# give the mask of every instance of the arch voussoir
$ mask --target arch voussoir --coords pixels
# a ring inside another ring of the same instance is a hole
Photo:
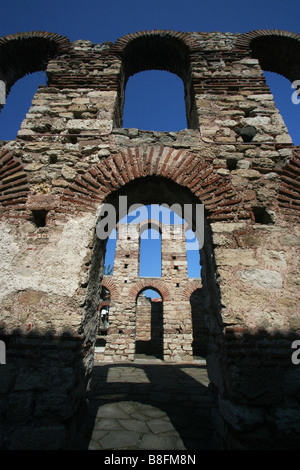
[[[154,146],[150,145],[126,149],[102,159],[99,163],[92,165],[85,174],[77,176],[73,184],[68,187],[65,191],[69,199],[73,194],[74,202],[83,197],[85,202],[89,202],[94,205],[104,202],[107,196],[132,181],[149,176],[155,176],[168,179],[190,190],[204,205],[208,212],[208,217],[221,220],[223,216],[234,218],[242,206],[242,200],[237,195],[228,178],[217,173],[211,161],[199,157],[188,150],[162,146]],[[251,218],[251,214],[244,213],[244,218]],[[234,213],[231,211],[234,206]]]
[[[138,295],[141,291],[150,288],[148,289],[153,289],[158,291],[162,297],[163,301],[167,301],[172,299],[171,298],[170,293],[164,281],[155,279],[153,278],[149,278],[145,279],[141,279],[134,283],[131,288],[129,294],[130,297],[136,299]]]
[[[104,287],[109,291],[110,295],[110,300],[116,300],[118,296],[118,289],[116,285],[112,279],[108,276],[103,276],[102,283],[102,287]]]
[[[187,301],[189,301],[191,296],[197,289],[201,289],[202,287],[202,283],[201,279],[196,279],[198,280],[193,280],[193,281],[188,283],[187,287],[183,290],[182,295],[182,300]]]

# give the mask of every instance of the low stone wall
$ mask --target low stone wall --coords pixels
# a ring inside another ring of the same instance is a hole
[[[1,366],[0,375],[1,407],[0,449],[19,450],[42,450],[47,449],[52,450],[67,449],[74,439],[80,414],[85,408],[84,398],[87,385],[85,359],[86,349],[82,338],[63,334],[56,337],[50,334],[39,335],[31,334],[24,335],[16,333],[11,335],[0,335],[6,346],[6,366]]]

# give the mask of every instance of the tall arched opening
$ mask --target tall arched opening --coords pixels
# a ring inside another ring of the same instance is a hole
[[[125,91],[128,79],[139,72],[153,70],[158,70],[170,72],[177,75],[183,82],[186,117],[188,128],[198,128],[198,119],[197,115],[191,76],[190,55],[193,49],[199,45],[184,40],[182,34],[169,32],[160,32],[149,34],[146,32],[137,34],[135,38],[131,36],[120,38],[115,45],[115,53],[121,56],[122,60],[121,85],[118,102],[119,104],[116,114],[116,127],[122,127],[124,102],[125,100]]]
[[[0,111],[4,106],[5,114],[1,119],[11,121],[11,126],[7,128],[2,125],[3,133],[0,137],[1,140],[14,140],[28,109],[33,96],[37,90],[38,86],[46,86],[46,75],[45,71],[51,59],[68,52],[70,47],[70,42],[66,37],[47,32],[25,32],[2,37],[0,39]],[[9,109],[5,111],[6,102]],[[23,83],[16,83],[21,79]],[[10,91],[12,95],[16,93],[15,97],[10,95]],[[12,125],[14,129],[12,132]]]
[[[124,115],[123,128],[135,128],[144,130],[159,131],[176,132],[187,128],[184,95],[184,88],[182,80],[175,74],[166,71],[158,70],[150,70],[137,73],[128,80],[125,92]]]
[[[163,299],[158,290],[153,289],[151,285],[148,287],[140,291],[136,299],[136,322],[135,345],[135,358],[141,357],[163,359]]]
[[[173,208],[174,212],[185,219],[188,227],[197,234],[201,257],[202,292],[207,312],[208,347],[207,360],[209,378],[213,383],[217,394],[222,393],[227,386],[222,353],[225,347],[224,328],[220,295],[212,232],[210,221],[217,221],[223,217],[237,220],[239,214],[245,219],[251,219],[251,214],[246,211],[242,201],[236,199],[236,194],[232,189],[229,178],[220,176],[209,160],[197,157],[190,152],[163,147],[130,148],[118,155],[112,155],[89,170],[83,181],[89,180],[91,195],[80,184],[80,178],[72,186],[71,195],[78,207],[89,202],[98,208],[99,216],[97,226],[101,220],[101,204],[106,203],[114,211],[116,224],[133,208],[156,204],[165,204]],[[163,298],[164,313],[163,334],[164,361],[176,363],[193,361],[193,328],[190,299],[191,292],[186,291],[191,279],[185,281],[177,279],[177,270],[171,269],[168,281],[163,283],[156,279],[138,279],[138,264],[135,257],[130,255],[138,252],[139,234],[137,227],[122,235],[122,251],[128,261],[122,261],[122,270],[127,265],[126,272],[129,276],[123,276],[118,284],[114,301],[114,310],[110,309],[110,321],[106,346],[106,360],[123,361],[135,361],[136,301],[138,293],[146,287],[157,287]],[[105,242],[96,237],[91,265],[84,327],[91,333],[95,322],[94,300],[98,295],[99,284],[95,280],[101,281],[101,250]],[[171,245],[167,251],[168,262],[171,268],[177,259],[177,249]],[[199,221],[197,210],[204,195],[204,211]],[[107,168],[113,169],[114,181],[107,173]],[[99,181],[106,188],[104,193],[99,188]],[[187,207],[192,210],[186,216],[185,211]],[[137,273],[134,281],[129,274]],[[183,246],[186,251],[186,242],[183,236]],[[203,231],[202,239],[199,222]],[[215,204],[216,199],[221,206]],[[120,234],[120,222],[118,232]]]
[[[162,228],[162,257],[163,273],[162,282],[168,286],[168,297],[159,289],[163,301],[164,315],[158,312],[155,318],[155,311],[161,308],[146,299],[136,301],[139,293],[147,288],[155,288],[154,277],[139,277],[137,256],[139,247],[139,232],[133,225],[128,233],[117,243],[115,267],[113,278],[118,285],[118,295],[114,302],[114,308],[110,312],[110,321],[107,338],[107,352],[112,360],[133,360],[135,353],[145,353],[162,358],[166,361],[193,361],[193,325],[190,302],[189,298],[182,300],[182,293],[190,282],[181,254],[186,257],[186,243],[184,230],[176,228],[183,234],[179,237],[176,231],[171,234],[170,239],[164,239],[164,233]],[[127,197],[128,209],[135,204],[147,205],[165,203],[183,213],[185,204],[193,205],[200,201],[186,188],[182,187],[171,181],[157,176],[151,176],[137,179],[127,184],[118,191],[112,192],[106,200],[119,213],[120,196]],[[206,299],[206,303],[210,306],[210,327],[218,328],[220,315],[218,297],[212,262],[212,248],[208,224],[203,228],[206,238],[205,245],[200,249],[204,275],[203,284],[203,295]],[[148,311],[148,315],[151,320],[147,320],[149,336],[144,338],[139,336],[140,326],[140,316],[136,315],[137,307],[142,309],[143,302],[149,306],[143,309]],[[194,214],[189,222],[195,231],[197,221]],[[121,232],[119,223],[119,237]]]
[[[286,126],[293,141],[294,145],[299,145],[299,105],[299,84],[300,68],[299,64],[300,52],[300,35],[296,33],[274,29],[272,30],[257,30],[241,35],[238,41],[238,48],[249,51],[250,55],[255,59],[257,59],[270,90],[273,95],[276,106],[280,112],[273,123],[277,125],[282,125],[282,117],[284,121],[283,128]],[[251,110],[249,116],[255,116]],[[277,90],[280,86],[280,95]]]

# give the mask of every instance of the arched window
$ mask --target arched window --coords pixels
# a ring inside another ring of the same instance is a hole
[[[114,262],[115,256],[116,247],[117,235],[117,230],[113,229],[107,241],[106,248],[104,264],[104,275],[112,275],[113,273]]]
[[[143,231],[140,237],[140,245],[139,272],[139,276],[146,277],[160,277],[162,272],[161,251],[161,235],[158,230],[151,228]]]
[[[6,104],[0,116],[0,139],[11,140],[15,138],[18,131],[27,111],[30,107],[32,99],[39,85],[45,85],[46,70],[49,60],[60,55],[68,52],[71,44],[67,38],[57,34],[35,31],[30,32],[18,33],[0,38],[0,80],[5,84]],[[3,104],[1,101],[0,108]]]
[[[199,243],[193,231],[188,229],[186,232],[186,244],[187,266],[187,274],[189,278],[200,278],[201,276],[200,252],[199,247]]]
[[[142,93],[138,100],[150,94],[151,81],[156,80],[152,77],[158,76],[161,83],[164,71],[178,76],[172,79],[174,84],[177,79],[179,85],[181,80],[185,105],[183,113],[179,110],[183,108],[175,104],[175,109],[172,104],[167,105],[166,111],[170,116],[173,114],[186,116],[187,125],[179,123],[179,130],[187,127],[194,129],[198,128],[199,123],[195,100],[195,95],[191,78],[190,55],[192,46],[187,44],[182,36],[166,32],[151,33],[145,32],[137,35],[134,39],[130,36],[121,38],[116,42],[115,48],[122,54],[122,81],[119,96],[119,108],[116,112],[116,125],[121,125],[123,113],[125,90],[128,80],[136,74],[147,71],[151,71],[150,80],[146,85],[141,85],[142,89]],[[159,116],[162,112],[163,106],[160,106],[159,110],[156,114],[156,121],[159,121]],[[133,126],[140,129],[145,127],[139,123]],[[161,98],[162,100],[164,94],[169,94],[169,90],[164,89]],[[146,107],[142,110],[145,115],[150,114]],[[146,129],[151,130],[156,130],[151,126],[145,125]],[[126,117],[123,128],[129,125]],[[171,89],[170,84],[171,82],[169,77],[167,86]],[[159,130],[172,130],[167,127]],[[157,71],[163,71],[162,74],[157,75]],[[130,84],[126,93],[130,93]],[[125,100],[128,100],[128,95]]]
[[[124,112],[123,127],[128,128],[136,128],[145,130],[160,131],[179,131],[188,127],[187,126],[184,97],[184,88],[183,81],[175,74],[169,72],[157,70],[153,70],[138,73],[130,77],[126,85]]]
[[[190,298],[191,311],[192,317],[193,339],[193,344],[192,344],[194,356],[206,357],[208,340],[208,332],[207,327],[205,322],[206,306],[206,302],[205,295],[202,289],[196,289],[192,294]]]
[[[300,75],[300,67],[299,63],[300,47],[299,35],[292,34],[286,31],[264,30],[256,30],[242,36],[243,40],[250,49],[253,58],[258,59],[260,66],[263,71],[268,85],[274,97],[275,103],[281,114],[284,120],[294,144],[299,145],[299,127],[300,105],[293,103],[292,98],[296,90],[292,86],[292,84],[298,82]]]
[[[300,80],[297,88],[292,88],[290,80],[274,72],[264,72],[267,84],[269,86],[270,90],[273,95],[276,106],[280,113],[285,123],[291,137],[295,146],[300,144],[300,95],[299,98],[296,92],[300,87]]]
[[[0,140],[14,140],[29,109],[34,96],[37,90],[40,85],[46,85],[46,73],[41,71],[42,72],[36,72],[25,76],[17,81],[12,87],[10,92],[7,97],[3,108],[0,113]]]
[[[161,235],[159,230],[153,227],[143,231],[140,240],[139,269],[139,276],[144,277],[161,277],[162,273],[162,264]],[[120,222],[125,223],[136,223],[146,219],[151,219],[156,220],[164,224],[183,224],[184,220],[173,211],[165,207],[155,204],[145,206],[145,211],[141,211],[141,217],[134,212],[123,218]],[[186,237],[187,276],[190,278],[201,278],[201,266],[199,244],[196,238],[195,233],[191,230],[186,230]],[[107,242],[104,266],[104,275],[112,275],[115,257],[117,238],[117,231],[113,230]]]
[[[142,290],[138,295],[136,301],[136,354],[148,355],[163,359],[163,302],[162,297],[159,292],[148,287],[146,290]]]

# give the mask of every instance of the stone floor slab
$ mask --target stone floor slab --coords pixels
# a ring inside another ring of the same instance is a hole
[[[126,430],[130,431],[134,431],[142,433],[148,433],[149,431],[149,429],[147,425],[143,422],[138,420],[132,419],[130,420],[121,420],[120,423]]]
[[[210,417],[212,401],[208,391],[208,379],[206,369],[203,365],[187,364],[175,364],[139,362],[119,365],[110,363],[98,364],[94,367],[89,396],[89,407],[85,421],[78,437],[78,449],[141,450],[188,450],[207,449],[211,448],[212,427]]]
[[[103,438],[99,440],[102,449],[126,449],[131,448],[137,445],[140,437],[140,434],[136,432],[126,431],[127,432],[121,431],[111,431],[106,434]]]

